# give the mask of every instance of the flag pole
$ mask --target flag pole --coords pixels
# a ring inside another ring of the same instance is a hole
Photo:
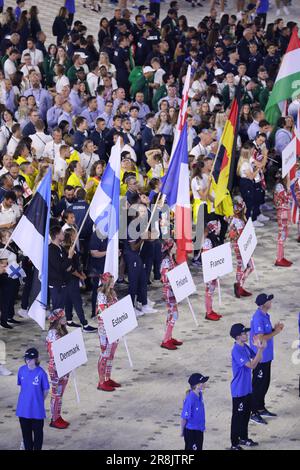
[[[147,226],[145,230],[145,232],[149,232],[148,231],[151,225],[154,215],[156,211],[157,207],[162,195],[160,191],[158,194],[158,196],[152,211],[151,212],[150,218],[148,222]],[[145,240],[143,240],[141,244],[139,252],[141,252],[143,245]]]
[[[78,231],[74,242],[72,246],[73,251],[74,250],[77,243],[79,239],[80,234],[86,221],[90,211],[90,206],[89,206],[87,211],[82,222],[80,227]]]

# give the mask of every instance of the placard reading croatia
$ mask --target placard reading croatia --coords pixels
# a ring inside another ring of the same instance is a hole
[[[282,152],[282,176],[283,178],[288,174],[291,169],[296,163],[296,138],[294,137],[290,143],[286,146]]]
[[[135,312],[130,295],[129,295],[124,298],[103,311],[102,316],[109,343],[110,344],[119,339],[137,327],[138,325]]]
[[[166,274],[169,280],[176,299],[177,303],[181,302],[184,299],[196,292],[196,287],[187,264],[188,263],[184,262],[173,269]]]
[[[67,374],[78,367],[87,362],[87,357],[83,338],[81,329],[76,329],[76,330],[55,341],[53,344],[53,348],[54,360],[58,375],[59,378]]]
[[[241,255],[244,267],[245,268],[251,257],[255,249],[257,244],[257,240],[254,227],[251,218],[249,218],[247,222],[241,235],[238,240],[238,246],[240,250]]]
[[[204,281],[205,283],[218,278],[232,272],[233,268],[232,259],[232,255],[230,243],[226,243],[207,251],[202,253],[202,265]]]

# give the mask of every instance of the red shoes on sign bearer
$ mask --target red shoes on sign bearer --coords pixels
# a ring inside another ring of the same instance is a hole
[[[219,321],[222,317],[223,316],[217,313],[212,310],[210,313],[206,313],[205,319],[213,321]]]
[[[49,426],[54,428],[61,429],[66,429],[69,425],[70,423],[66,421],[60,416],[56,421],[51,420],[50,424]]]
[[[121,384],[120,384],[116,382],[111,379],[108,380],[104,382],[98,384],[97,389],[100,390],[104,391],[111,392],[115,390],[115,388],[121,387]]]
[[[284,258],[280,259],[282,260],[276,260],[275,265],[275,266],[284,267],[289,267],[293,264],[292,262],[287,260]]]
[[[170,340],[161,343],[161,347],[170,350],[176,350],[177,348],[177,346],[181,346],[183,344],[182,342],[177,340],[173,338],[170,339]]]
[[[237,298],[244,297],[248,297],[252,295],[253,294],[249,292],[244,289],[239,283],[235,283],[234,286],[234,293]]]

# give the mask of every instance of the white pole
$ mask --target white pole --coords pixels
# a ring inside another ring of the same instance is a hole
[[[219,306],[223,305],[222,304],[221,291],[220,284],[220,280],[221,279],[217,278],[218,293],[219,299]]]
[[[77,385],[76,379],[75,368],[71,373],[73,378],[73,382],[75,390],[77,402],[79,404],[80,402],[80,398]]]
[[[259,281],[258,273],[255,266],[254,260],[253,256],[251,259],[254,270],[255,278],[256,276],[256,281]]]
[[[198,328],[199,324],[196,318],[191,302],[188,296],[187,298],[188,304],[193,317],[195,323]]]
[[[133,365],[130,354],[127,343],[126,336],[123,336],[123,340],[124,344],[127,354],[129,362],[131,368],[133,368]]]

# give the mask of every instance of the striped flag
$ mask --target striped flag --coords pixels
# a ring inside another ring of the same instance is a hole
[[[298,36],[298,28],[294,27],[291,38],[286,52],[284,56],[272,91],[265,109],[266,119],[273,125],[277,125],[278,118],[282,115],[282,102],[289,99],[293,99],[300,94],[300,40]]]
[[[214,167],[212,174],[215,184],[215,199],[214,204],[216,208],[223,200],[228,193],[230,181],[230,177],[233,173],[232,169],[235,164],[236,148],[236,144],[240,106],[241,84],[239,83],[236,91],[236,95],[233,101],[228,118],[225,125],[219,144],[218,152],[215,158]]]
[[[108,243],[106,253],[104,272],[109,272],[114,276],[115,282],[118,278],[119,258],[119,222],[120,200],[120,163],[121,155],[120,138],[112,148],[111,155],[103,175],[100,183],[97,188],[90,205],[90,215],[96,227],[102,234],[108,238]]]
[[[190,88],[191,74],[191,66],[189,65],[188,67],[183,90],[182,94],[182,98],[178,117],[175,130],[174,137],[171,154],[171,160],[176,149],[180,135],[187,118],[188,97],[188,93]]]
[[[39,185],[33,198],[26,211],[21,218],[12,235],[12,239],[18,246],[26,256],[30,259],[34,266],[34,271],[28,316],[35,320],[43,330],[45,327],[45,323],[47,302],[48,286],[48,254],[49,232],[51,194],[51,187],[52,173],[50,168],[47,173]]]
[[[297,179],[297,164],[295,164],[290,171],[289,175],[290,181],[290,188],[292,196],[291,211],[291,220],[293,224],[297,224],[299,220],[299,216],[300,214],[299,209],[299,205],[296,196],[295,186]],[[297,114],[297,120],[294,134],[296,138],[296,146],[297,152],[296,150],[297,157],[299,156],[300,138],[300,107]]]
[[[177,264],[183,263],[186,259],[187,252],[191,251],[192,247],[191,221],[191,212],[189,188],[188,150],[187,143],[187,124],[185,123],[179,134],[179,139],[172,159],[169,166],[167,174],[162,179],[162,184],[161,193],[166,196],[167,203],[171,210],[175,211],[175,235],[177,246]]]

